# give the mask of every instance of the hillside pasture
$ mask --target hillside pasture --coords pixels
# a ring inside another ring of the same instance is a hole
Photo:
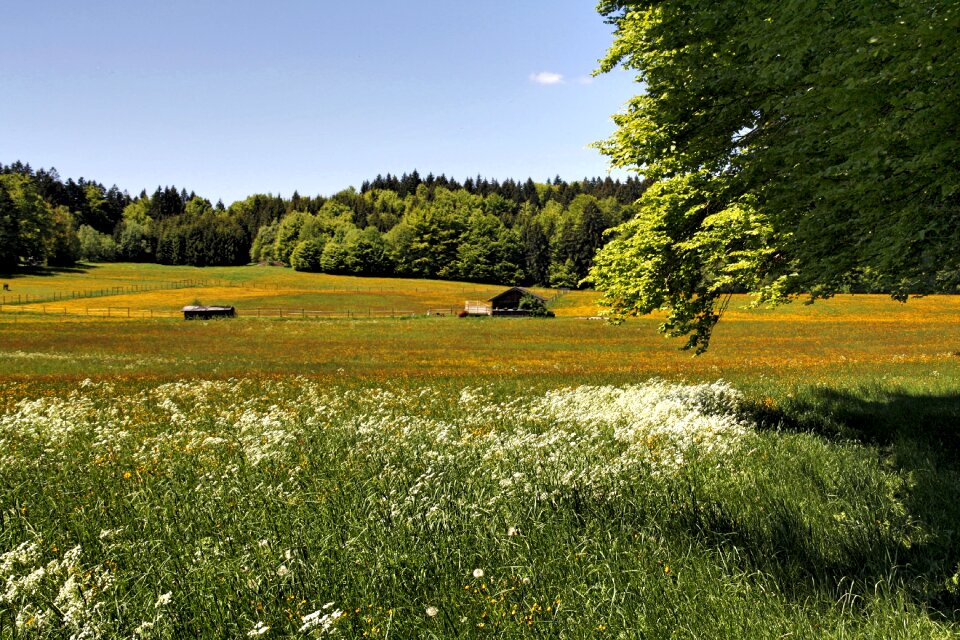
[[[198,299],[209,304],[227,304],[249,309],[272,307],[304,308],[333,313],[362,313],[372,309],[395,309],[421,314],[433,309],[461,309],[466,299],[485,300],[502,291],[505,287],[447,281],[386,278],[368,278],[297,272],[287,268],[262,266],[202,268],[164,265],[111,263],[32,275],[24,275],[6,280],[11,289],[0,298],[7,310],[43,312],[45,306],[50,313],[55,309],[68,314],[85,313],[86,309],[116,307],[159,312],[174,311]],[[552,297],[557,292],[534,288],[541,295]]]

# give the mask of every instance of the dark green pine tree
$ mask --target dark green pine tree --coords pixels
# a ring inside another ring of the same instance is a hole
[[[538,221],[527,219],[520,228],[520,239],[524,257],[525,279],[528,284],[547,284],[548,280],[550,261],[550,249],[549,240]]]
[[[18,215],[17,206],[2,183],[0,183],[0,272],[13,272],[17,266],[19,261],[19,248]]]

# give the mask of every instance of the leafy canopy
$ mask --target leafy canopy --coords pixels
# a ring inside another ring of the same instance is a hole
[[[688,336],[687,347],[703,352],[729,292],[743,290],[754,292],[757,304],[776,304],[805,293],[811,300],[851,289],[884,290],[900,301],[912,294],[956,291],[960,280],[960,52],[960,3],[952,0],[652,0],[628,2],[605,0],[597,8],[615,27],[614,43],[601,63],[601,73],[619,66],[635,71],[644,88],[614,119],[618,128],[611,138],[597,145],[618,167],[634,168],[656,183],[640,198],[640,214],[621,226],[597,257],[589,279],[604,291],[603,302],[614,320],[659,309],[670,312],[661,330],[672,336]]]

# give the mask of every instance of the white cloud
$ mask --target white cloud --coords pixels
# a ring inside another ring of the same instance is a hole
[[[547,71],[543,71],[535,74],[531,74],[530,79],[532,82],[543,85],[552,85],[564,83],[564,76],[561,74]]]

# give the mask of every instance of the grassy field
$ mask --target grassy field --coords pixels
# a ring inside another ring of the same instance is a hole
[[[616,328],[593,320],[592,294],[575,292],[558,299],[556,320],[432,317],[333,320],[247,317],[218,322],[51,315],[7,309],[0,313],[0,638],[368,637],[393,638],[951,638],[960,633],[960,299],[935,296],[901,305],[879,296],[845,297],[770,311],[730,309],[708,353],[695,359],[655,333],[657,319],[640,319]],[[114,265],[78,272],[10,279],[13,294],[102,289],[138,308],[174,308],[198,298],[207,303],[330,305],[330,310],[389,301],[423,310],[490,296],[499,289],[452,283],[347,279],[255,267],[219,270]]]
[[[9,313],[24,311],[86,315],[88,309],[94,310],[94,315],[107,308],[140,311],[167,312],[174,316],[182,306],[198,301],[207,304],[236,306],[241,313],[255,314],[255,309],[284,308],[294,312],[302,309],[363,315],[371,311],[390,311],[423,314],[432,309],[462,309],[465,299],[484,300],[502,291],[503,287],[445,281],[373,278],[306,273],[275,267],[215,267],[203,268],[123,263],[117,264],[87,265],[80,268],[52,272],[41,276],[29,275],[5,280],[10,288],[0,298]],[[552,297],[556,292],[534,288],[546,297]]]

